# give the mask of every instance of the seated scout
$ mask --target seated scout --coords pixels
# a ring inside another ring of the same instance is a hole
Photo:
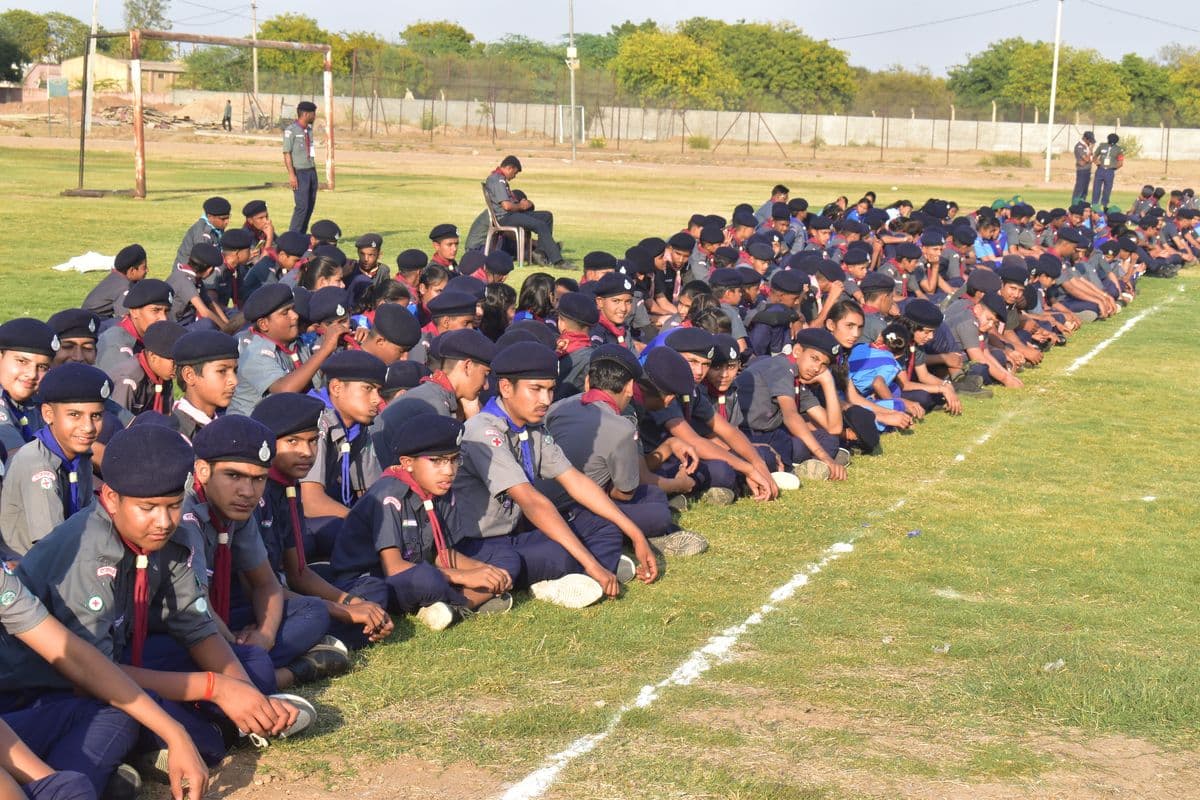
[[[616,345],[601,345],[593,350],[586,377],[586,390],[582,393],[556,402],[547,413],[545,424],[573,466],[606,491],[621,511],[641,529],[655,552],[679,556],[697,555],[707,549],[708,542],[699,534],[679,529],[672,520],[667,494],[658,484],[661,479],[646,469],[637,439],[636,423],[623,414],[633,396],[635,381],[643,378],[643,369],[631,351]],[[569,498],[556,482],[539,482],[538,488],[561,509],[570,505]]]
[[[0,439],[0,445],[10,457],[24,444],[33,440],[35,432],[43,425],[36,394],[58,348],[57,338],[52,328],[43,322],[30,318],[18,318],[0,324]]]
[[[430,370],[423,364],[415,361],[405,360],[389,364],[384,385],[381,389],[381,408],[385,409],[393,401],[405,395],[410,390],[420,385],[422,379],[431,375]],[[382,412],[372,429],[373,436],[382,420]]]
[[[215,196],[203,201],[203,214],[188,230],[181,241],[175,257],[175,263],[185,263],[194,246],[199,243],[206,243],[214,246],[218,245],[228,225],[231,214],[231,204],[223,197]]]
[[[59,365],[71,361],[91,365],[95,365],[97,350],[97,341],[100,322],[99,317],[92,312],[81,309],[65,309],[54,314],[46,321],[58,337],[60,346],[54,357],[53,365]]]
[[[199,585],[189,549],[171,538],[181,514],[185,482],[192,469],[192,449],[179,435],[160,425],[140,425],[117,433],[109,443],[105,461],[110,471],[96,504],[62,523],[23,559],[16,575],[65,627],[118,664],[141,687],[156,694],[167,712],[183,726],[208,765],[219,763],[240,730],[258,737],[296,733],[313,721],[312,706],[300,698],[265,696],[259,692],[217,629]],[[0,648],[0,681],[13,696],[50,698],[70,685],[30,650],[20,645]],[[153,652],[148,632],[151,621],[168,632],[171,641],[184,655],[169,666]],[[166,735],[151,746],[168,750],[148,759],[160,765],[175,759],[168,749],[180,743],[178,735],[155,723],[153,732]]]
[[[172,414],[178,419],[181,433],[190,439],[197,430],[210,423],[226,410],[234,395],[238,383],[237,370],[239,351],[236,339],[218,331],[194,330],[177,339],[172,351],[176,379],[185,394],[172,406]]]
[[[237,309],[248,296],[242,288],[241,284],[248,269],[247,264],[251,261],[254,238],[244,227],[227,231],[221,238],[220,249],[221,262],[218,268],[219,274],[216,279],[218,284],[217,303],[213,306],[214,321],[219,325],[225,325],[218,320],[226,316],[223,307],[230,302]]]
[[[457,274],[457,254],[459,249],[460,241],[458,230],[452,223],[444,223],[434,226],[428,236],[433,246],[433,251],[427,262],[439,265],[451,271],[452,274]]]
[[[305,541],[309,540],[298,480],[308,474],[316,460],[318,427],[325,405],[318,398],[296,393],[282,393],[268,396],[257,405],[251,417],[271,429],[276,437],[276,452],[269,472],[263,499],[254,513],[273,571],[278,575],[287,595],[301,595],[321,599],[331,619],[330,634],[352,649],[360,649],[370,643],[385,640],[393,630],[393,623],[387,613],[388,587],[380,580],[367,576],[331,582],[307,564]]]
[[[23,446],[11,457],[0,501],[0,525],[4,549],[22,555],[65,519],[93,504],[91,448],[99,433],[104,404],[112,389],[112,382],[100,369],[71,362],[49,371],[41,384],[41,415],[46,425],[34,433],[34,440]]]
[[[187,260],[176,264],[166,281],[174,294],[170,319],[183,325],[189,325],[201,319],[210,320],[219,327],[228,323],[224,313],[208,298],[205,283],[222,264],[222,252],[217,245],[198,242],[193,248]]]
[[[276,238],[273,248],[268,248],[257,262],[246,272],[241,289],[243,295],[247,298],[264,285],[279,282],[285,274],[289,273],[303,260],[309,244],[308,237],[300,231],[285,231]]]
[[[145,278],[148,272],[146,250],[140,244],[131,244],[121,249],[115,257],[113,269],[89,292],[80,307],[92,312],[102,319],[120,318],[126,310],[122,300],[133,284]]]
[[[377,357],[387,365],[406,359],[409,353],[421,340],[420,325],[416,318],[405,306],[398,303],[387,302],[379,305],[374,311],[372,325],[368,330],[355,332],[362,350]]]
[[[172,359],[175,343],[187,332],[184,327],[174,322],[162,321],[150,326],[145,333],[142,350],[132,359],[118,363],[110,372],[114,384],[112,400],[136,416],[149,409],[160,414],[171,414],[175,366]]]
[[[968,295],[952,303],[945,311],[945,324],[952,335],[954,350],[964,353],[976,371],[986,383],[998,383],[1013,388],[1023,388],[1023,384],[992,351],[987,342],[987,337],[1007,315],[1007,307],[996,292],[984,292],[977,299]]]
[[[315,553],[326,558],[332,549],[332,537],[338,526],[330,523],[346,516],[353,505],[378,478],[382,471],[369,430],[379,412],[381,400],[379,392],[385,380],[387,367],[379,359],[361,351],[343,351],[328,357],[322,368],[326,388],[309,392],[327,405],[319,426],[316,461],[301,483],[301,494],[316,535]]]
[[[248,336],[242,339],[238,368],[238,386],[229,407],[230,413],[248,415],[259,401],[271,392],[307,392],[326,358],[335,351],[334,345],[348,330],[348,323],[329,325],[321,339],[323,346],[311,354],[299,341],[299,318],[295,310],[295,297],[291,288],[281,283],[273,283],[262,287],[249,297],[243,307],[243,314],[250,327]]]
[[[852,298],[844,297],[827,310],[824,326],[833,336],[840,348],[831,367],[842,406],[843,430],[840,439],[847,448],[852,445],[867,453],[873,452],[879,444],[879,432],[886,427],[905,429],[912,426],[914,418],[902,409],[898,411],[894,406],[881,404],[864,396],[851,379],[849,357],[854,348],[864,337],[867,316],[862,307]],[[824,403],[825,399],[819,384],[811,389],[818,402]],[[876,309],[872,317],[874,325],[883,318]],[[908,302],[930,302],[920,298],[914,298]]]
[[[473,413],[478,408],[476,401],[484,387],[490,371],[489,365],[496,352],[496,345],[478,330],[464,329],[443,334],[433,341],[431,356],[436,355],[437,368],[416,386],[405,393],[403,399],[389,404],[380,415],[381,425],[377,424],[374,431],[397,427],[408,417],[430,413],[466,419],[468,409]],[[381,453],[387,448],[379,447]]]
[[[617,344],[637,353],[640,349],[626,325],[633,309],[633,285],[625,275],[614,270],[605,274],[601,279],[589,285],[599,311],[598,322],[591,330],[592,345],[598,345],[608,343]]]
[[[477,327],[478,320],[477,309],[478,303],[475,297],[462,291],[447,289],[424,303],[428,312],[430,321],[423,328],[423,332],[431,336],[437,336],[452,330]]]
[[[599,310],[594,297],[582,292],[569,292],[560,296],[557,309],[558,333],[556,348],[560,364],[558,392],[555,396],[559,398],[583,392],[586,375],[593,347],[590,331],[599,321]]]
[[[923,361],[925,356],[922,346],[932,338],[936,325],[931,326],[915,323],[909,315],[897,322],[892,323],[885,329],[882,339],[898,362],[900,369],[896,381],[900,390],[899,394],[905,401],[918,403],[925,411],[930,411],[939,406],[944,406],[949,414],[961,415],[962,405],[950,380],[934,378]],[[919,305],[915,313],[919,318],[928,308]],[[940,318],[941,311],[931,304],[927,307],[937,311]]]
[[[389,608],[398,613],[414,613],[427,627],[438,632],[463,617],[504,613],[512,607],[512,577],[508,572],[461,554],[456,548],[457,525],[451,491],[461,460],[462,423],[452,417],[427,413],[408,418],[392,432],[395,445],[390,466],[351,511],[338,534],[330,565],[342,581],[382,578],[390,591]]]
[[[350,667],[343,644],[324,641],[331,619],[323,603],[313,597],[286,596],[270,563],[254,513],[261,499],[274,453],[274,432],[252,418],[234,415],[220,418],[199,431],[194,438],[196,494],[187,498],[177,538],[192,548],[197,574],[215,614],[214,622],[228,642],[259,647],[271,656],[277,687],[284,689],[345,672]]]
[[[499,395],[466,423],[462,452],[465,462],[455,478],[454,489],[463,537],[456,546],[460,553],[507,571],[515,586],[528,586],[536,598],[577,609],[620,593],[620,578],[631,579],[635,574],[633,561],[621,555],[622,535],[629,538],[640,563],[635,575],[648,584],[657,577],[657,564],[643,534],[597,485],[573,467],[541,424],[550,404],[558,368],[554,351],[535,342],[519,342],[500,351],[492,361],[492,371],[498,378]],[[533,487],[537,479],[557,480],[578,505],[565,519],[548,499]]]
[[[359,236],[355,243],[357,258],[348,262],[349,273],[344,280],[348,296],[352,305],[357,305],[363,296],[372,288],[390,280],[390,268],[380,261],[383,237],[376,233],[368,233]]]
[[[127,315],[116,324],[100,333],[97,342],[96,365],[111,375],[116,366],[125,361],[134,359],[136,353],[140,351],[145,331],[153,324],[167,319],[174,301],[174,294],[167,282],[148,278],[138,282],[131,287],[124,300]]]

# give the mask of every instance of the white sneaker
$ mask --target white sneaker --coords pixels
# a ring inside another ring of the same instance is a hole
[[[801,480],[795,475],[788,472],[775,472],[770,474],[778,488],[782,491],[789,491],[801,489]]]
[[[572,573],[558,579],[541,581],[530,585],[531,594],[537,599],[567,608],[578,609],[592,605],[602,599],[604,592],[600,584],[589,576],[581,573]]]
[[[271,694],[272,698],[286,702],[296,707],[299,712],[295,722],[288,728],[279,734],[279,738],[287,738],[298,735],[312,725],[317,720],[317,712],[310,702],[301,696],[285,693]]]
[[[619,583],[624,584],[629,582],[636,577],[636,564],[634,560],[628,556],[623,554],[620,558],[615,573]]]
[[[455,620],[456,616],[454,611],[446,602],[437,602],[428,606],[422,607],[416,614],[417,618],[431,630],[436,631],[442,631],[449,627]]]

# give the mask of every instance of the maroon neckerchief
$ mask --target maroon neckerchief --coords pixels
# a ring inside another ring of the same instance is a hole
[[[222,520],[218,512],[208,502],[203,488],[197,480],[195,484],[195,494],[197,499],[208,507],[211,524],[218,534],[218,538],[213,565],[213,573],[209,587],[209,599],[213,610],[228,626],[230,614],[232,567],[232,555],[227,521]]]
[[[448,377],[444,371],[440,370],[436,370],[431,375],[422,377],[419,382],[422,383],[434,383],[452,394],[456,394],[455,390]]]
[[[297,347],[289,347],[281,342],[257,330],[253,330],[254,334],[266,340],[271,343],[280,351],[288,355],[292,363],[293,371],[301,362]]]
[[[147,378],[154,385],[154,391],[153,410],[158,413],[162,414],[164,405],[163,400],[163,396],[165,385],[165,381],[159,380],[149,364],[145,351],[139,351],[136,356],[137,362],[143,370]]]
[[[341,336],[338,342],[341,346],[348,350],[362,350],[361,345],[357,340],[352,333],[348,332]],[[325,325],[317,325],[312,329],[320,335],[325,335]]]
[[[596,389],[590,389],[581,395],[581,404],[585,406],[596,403],[601,403],[610,407],[616,414],[621,415],[621,410],[611,395],[602,390]]]
[[[618,327],[602,314],[599,318],[598,322],[603,328],[613,335],[617,337],[618,344],[625,345],[625,326]]]
[[[709,396],[712,400],[721,418],[727,421],[729,420],[726,400],[727,392],[723,392],[707,381],[704,382]]]
[[[592,346],[590,336],[587,332],[571,331],[561,331],[556,343],[556,352],[560,358],[567,355]]]
[[[294,546],[299,566],[299,572],[303,572],[307,565],[303,541],[302,522],[299,509],[298,492],[299,482],[291,479],[273,465],[268,474],[268,478],[280,485],[285,487],[285,494],[288,502],[292,528]]]
[[[121,537],[122,542],[135,556],[135,565],[136,573],[133,596],[134,604],[134,624],[131,666],[142,667],[144,645],[148,629],[148,616],[149,594],[147,567],[149,563],[148,554],[146,550]]]
[[[450,562],[442,526],[434,508],[433,495],[425,491],[416,481],[412,474],[398,466],[392,466],[384,471],[382,475],[394,478],[406,484],[421,501],[430,522],[435,546],[437,553],[437,560],[443,568],[450,569]]]
[[[141,335],[139,335],[132,321],[128,316],[119,323],[119,327],[123,329],[131,335],[138,344],[142,344],[143,340]]]

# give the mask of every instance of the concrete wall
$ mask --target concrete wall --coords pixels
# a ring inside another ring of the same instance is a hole
[[[1029,123],[847,116],[764,113],[760,115],[731,111],[699,111],[673,112],[666,109],[603,107],[596,113],[585,113],[586,139],[603,136],[608,142],[676,140],[685,133],[707,136],[713,146],[724,136],[723,149],[741,143],[772,144],[772,135],[790,155],[802,156],[801,146],[811,146],[815,133],[823,144],[831,146],[867,146],[935,151],[951,151],[975,150],[1035,154],[1045,149],[1046,125]],[[561,138],[560,107],[554,105],[499,102],[492,113],[482,101],[445,101],[438,99],[388,98],[377,101],[378,132],[382,132],[382,122],[419,127],[423,116],[432,118],[438,127],[446,126],[472,134],[489,134],[494,123],[497,135],[528,134]],[[1098,140],[1114,130],[1124,137],[1135,136],[1141,146],[1141,160],[1200,159],[1200,129],[1174,129],[1096,126]],[[1057,153],[1070,151],[1085,127],[1057,123],[1052,146]],[[195,100],[225,98],[225,93],[173,89],[167,96],[171,103],[184,104]],[[298,99],[316,99],[292,95],[260,95],[263,108],[284,109],[290,116]],[[345,127],[351,110],[351,97],[336,96],[337,122]],[[361,125],[370,112],[367,98],[359,97],[354,104],[355,115]]]

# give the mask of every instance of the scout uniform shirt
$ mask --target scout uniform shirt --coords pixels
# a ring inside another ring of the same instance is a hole
[[[218,632],[193,570],[190,549],[171,538],[161,550],[139,557],[119,537],[107,512],[98,503],[87,513],[73,516],[57,528],[23,559],[16,573],[28,589],[66,627],[115,662],[126,661],[126,650],[134,639],[136,614],[134,598],[138,561],[145,557],[148,594],[148,629],[153,632],[166,631],[186,650]],[[17,642],[0,647],[0,684],[9,689],[34,688],[71,688],[71,684],[37,654]]]
[[[7,570],[0,569],[0,633],[10,637],[14,637],[29,631],[48,617],[49,613],[40,601],[27,590],[22,582]],[[6,646],[12,643],[5,641]]]
[[[975,301],[965,297],[954,302],[946,309],[944,323],[949,329],[958,348],[958,352],[965,352],[969,348],[984,348],[985,337],[980,331],[979,324],[972,311]]]
[[[278,342],[253,330],[239,340],[238,384],[229,407],[229,413],[249,415],[260,400],[266,396],[271,385],[280,378],[294,371],[298,365],[309,358],[309,349],[298,340],[288,344]]]
[[[210,508],[206,502],[195,495],[189,494],[185,499],[181,522],[172,539],[190,549],[192,553],[191,563],[197,580],[212,604],[212,613],[224,613],[221,596],[226,603],[234,592],[237,573],[252,570],[267,561],[268,555],[254,515],[242,522],[226,522],[227,529],[223,535],[214,525]],[[217,586],[213,583],[217,566],[218,547],[226,545],[230,548],[231,562],[228,586]]]
[[[196,310],[191,301],[195,298],[199,297],[204,305],[208,305],[203,295],[204,285],[185,261],[176,265],[166,280],[173,293],[173,302],[167,318],[183,325],[187,325],[196,320]]]
[[[632,403],[627,410],[627,417],[633,408],[632,415],[638,419],[639,438],[642,440],[643,452],[650,452],[662,444],[671,435],[668,430],[668,424],[677,419],[681,419],[692,425],[694,429],[710,429],[713,418],[717,413],[706,392],[700,392],[693,390],[692,394],[678,397],[668,406],[658,411],[646,412],[639,408],[634,409]]]
[[[48,427],[36,433],[35,439],[22,447],[11,459],[0,499],[0,534],[7,549],[18,554],[24,554],[65,519],[93,503],[92,463],[89,453],[82,454],[73,461],[68,461]]]
[[[203,243],[211,244],[219,248],[223,231],[215,227],[208,221],[207,216],[201,216],[188,230],[185,234],[175,257],[175,264],[187,264],[192,250],[196,244]]]
[[[383,549],[396,548],[403,559],[410,564],[435,563],[438,551],[431,523],[421,500],[406,482],[384,474],[351,510],[335,540],[330,562],[337,580],[356,578],[365,575],[384,577],[379,554]],[[431,501],[442,528],[445,548],[453,548],[458,531],[456,502],[452,491]]]
[[[713,270],[712,258],[697,245],[689,256],[685,270],[689,275],[688,280],[698,280],[707,281]]]
[[[381,475],[382,471],[371,436],[365,425],[353,424],[347,428],[336,411],[327,405],[318,420],[318,435],[316,458],[312,470],[300,481],[321,484],[329,497],[350,508]],[[327,403],[328,399],[324,392],[309,392]]]
[[[315,169],[315,142],[312,125],[302,127],[298,121],[294,120],[283,131],[282,146],[282,152],[291,154],[293,168],[297,170],[308,169]]]
[[[181,398],[174,403],[171,413],[179,422],[180,433],[190,441],[199,429],[211,423],[213,419],[190,403],[186,398]],[[222,411],[218,409],[218,417]]]
[[[810,390],[799,383],[799,374],[796,366],[788,355],[782,354],[765,358],[755,358],[735,380],[738,391],[738,400],[744,419],[742,427],[751,431],[768,432],[776,430],[783,425],[783,415],[778,402],[778,397],[795,396],[798,411],[803,413],[822,404]]]
[[[524,483],[531,483],[538,478],[555,479],[573,466],[545,427],[531,425],[519,431],[512,429],[498,401],[491,401],[480,412],[465,423],[461,450],[464,462],[455,479],[453,489],[458,510],[459,530],[464,538],[501,536],[515,533],[521,518],[521,508],[508,495],[508,489]]]
[[[544,426],[553,436],[570,462],[606,491],[611,488],[627,493],[635,492],[640,483],[641,452],[635,422],[619,414],[606,393],[603,398],[584,403],[594,395],[578,395],[553,403],[546,417]],[[557,482],[539,481],[537,487],[561,509],[574,502]]]
[[[516,201],[506,178],[497,168],[486,179],[484,187],[488,202],[492,209],[497,221],[501,221],[508,212],[503,207],[500,203],[505,202],[515,203]]]
[[[82,304],[82,308],[95,314],[102,319],[109,319],[117,316],[119,305],[131,285],[131,281],[122,273],[114,269],[89,292]]]
[[[144,353],[139,353],[136,357],[120,364],[109,372],[114,384],[111,400],[131,412],[135,416],[148,409],[163,414],[171,414],[174,382],[170,378],[159,381],[152,378]]]
[[[44,426],[40,408],[40,403],[33,399],[24,403],[19,403],[8,396],[4,390],[0,388],[0,444],[7,452],[10,460],[25,443],[32,440],[34,434]]]
[[[142,340],[137,334],[132,322],[127,318],[101,332],[97,339],[97,355],[95,366],[103,370],[112,377],[114,369],[120,364],[135,357],[142,348]]]

